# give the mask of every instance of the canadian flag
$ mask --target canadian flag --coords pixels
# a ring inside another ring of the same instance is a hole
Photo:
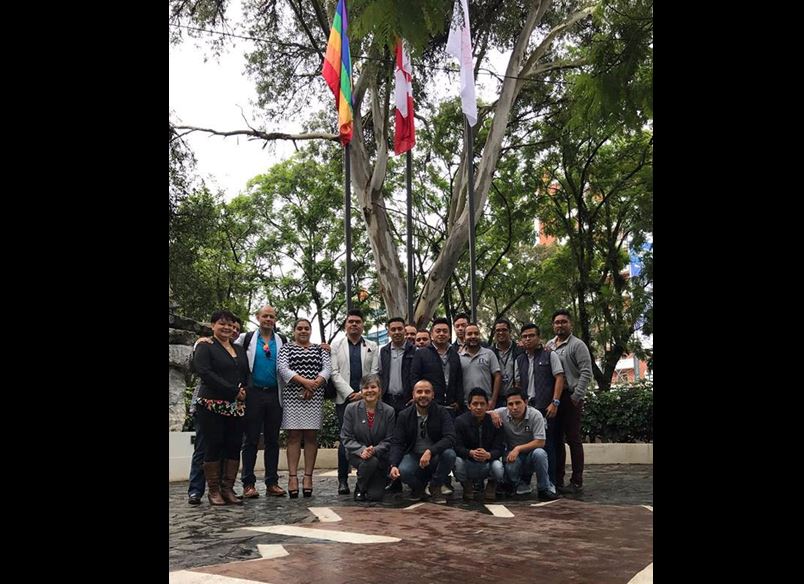
[[[414,108],[412,90],[412,68],[409,54],[403,40],[398,38],[396,46],[395,87],[395,103],[396,107],[395,120],[394,152],[398,155],[411,149],[415,143],[414,116]]]

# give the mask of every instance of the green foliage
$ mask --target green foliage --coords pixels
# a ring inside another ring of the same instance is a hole
[[[335,407],[334,400],[325,400],[324,405],[324,418],[322,428],[318,435],[318,443],[321,448],[331,448],[336,447],[339,440],[338,420],[335,411]]]
[[[591,442],[598,440],[616,443],[653,442],[653,382],[649,380],[641,380],[632,384],[612,385],[610,391],[588,391],[585,399],[581,433]]]
[[[183,394],[185,409],[185,420],[181,431],[187,432],[190,431],[195,431],[195,418],[189,413],[194,386],[189,384],[188,384]]]
[[[652,235],[652,3],[648,0],[602,0],[592,19],[585,19],[539,58],[540,65],[562,58],[584,64],[531,75],[515,102],[483,216],[477,226],[478,315],[487,327],[496,316],[507,316],[517,323],[536,321],[548,337],[550,312],[559,307],[571,307],[576,316],[576,332],[606,364],[595,375],[600,387],[607,388],[616,359],[629,349],[642,354],[633,337],[634,323],[646,317],[645,331],[652,330],[652,252],[645,253],[643,276],[628,280],[619,274],[627,264],[628,241],[637,248]],[[201,214],[197,224],[180,223],[188,245],[172,243],[171,284],[178,299],[204,315],[222,299],[251,306],[264,297],[278,308],[283,325],[299,313],[336,323],[343,311],[343,229],[340,198],[341,162],[336,145],[308,146],[294,158],[255,178],[248,193],[222,210],[215,202],[196,201],[186,210]],[[420,291],[436,258],[443,248],[462,200],[453,196],[452,187],[462,154],[462,125],[459,99],[442,97],[445,44],[454,0],[351,0],[349,5],[355,81],[363,70],[373,73],[366,97],[377,91],[381,107],[387,107],[394,36],[399,33],[413,45],[418,144],[413,151],[416,289]],[[300,119],[305,131],[333,130],[331,97],[319,73],[336,0],[284,3],[277,0],[249,0],[244,4],[246,33],[263,40],[246,59],[270,128],[274,119]],[[473,0],[470,5],[475,53],[482,67],[494,49],[510,50],[531,4],[522,0]],[[391,235],[401,256],[405,241],[404,212],[405,157],[390,157],[382,199],[388,211]],[[370,299],[361,307],[376,321],[386,316],[379,300],[384,283],[372,277],[371,251],[355,216],[354,289],[369,289]],[[469,308],[468,252],[463,254],[449,279],[438,314],[449,314]],[[173,16],[182,22],[217,24],[227,2],[172,2],[183,10]],[[586,2],[570,0],[551,3],[533,38],[540,38]],[[363,118],[362,144],[373,158],[376,148],[367,97],[355,114]],[[494,112],[485,110],[475,140],[476,165]],[[557,236],[559,244],[539,246],[534,218],[538,217],[545,232]],[[224,240],[208,234],[225,230],[243,249],[226,250]],[[237,278],[244,287],[224,291],[219,283]],[[392,117],[384,131],[392,142]],[[552,180],[560,188],[550,196],[548,186]]]
[[[207,321],[213,310],[226,307],[243,318],[249,313],[249,294],[257,277],[248,248],[248,233],[251,225],[236,206],[227,207],[220,194],[213,194],[202,188],[181,201],[170,224],[169,255],[169,279],[174,298],[179,305],[178,312],[184,316],[203,322]]]

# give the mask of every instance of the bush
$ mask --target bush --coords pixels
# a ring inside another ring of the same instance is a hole
[[[323,448],[331,448],[336,446],[339,439],[338,419],[335,410],[335,404],[333,400],[325,400],[324,405],[324,417],[322,429],[319,433],[318,438],[319,446]]]
[[[589,390],[586,396],[581,431],[583,436],[590,442],[600,441],[618,443],[653,442],[653,382],[649,380],[641,380],[633,383],[613,385],[610,391],[604,392]]]
[[[187,386],[184,392],[185,416],[185,420],[182,429],[185,432],[190,432],[195,431],[195,418],[189,413],[193,392],[196,386]]]

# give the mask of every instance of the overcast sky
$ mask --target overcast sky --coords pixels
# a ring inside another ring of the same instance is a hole
[[[244,51],[254,43],[239,39],[231,39],[220,59],[211,58],[204,63],[205,52],[202,42],[187,38],[180,46],[169,46],[169,109],[174,112],[172,119],[178,123],[226,131],[248,129],[243,116],[256,127],[263,128],[252,104],[256,99],[255,83],[245,74]],[[274,163],[290,155],[294,150],[291,142],[279,141],[264,148],[264,141],[251,141],[246,137],[220,137],[196,132],[184,138],[196,155],[198,172],[211,185],[216,185],[225,191],[227,200],[235,196],[250,178],[264,171]],[[240,18],[240,1],[235,0],[226,13],[231,26]]]
[[[169,107],[173,114],[172,119],[178,123],[226,131],[248,129],[243,116],[257,128],[275,130],[280,128],[265,128],[258,111],[251,105],[256,99],[255,83],[245,73],[244,51],[253,45],[252,41],[230,38],[226,49],[219,59],[212,57],[205,63],[204,37],[200,40],[187,38],[180,46],[169,46]],[[291,141],[275,141],[265,147],[263,141],[251,141],[246,137],[220,137],[196,132],[184,138],[197,157],[199,174],[211,185],[221,187],[228,201],[242,190],[249,179],[266,170],[273,164],[291,155],[294,149]],[[488,74],[481,74],[476,81],[478,97],[490,100],[496,97],[496,82]],[[227,11],[228,24],[233,27],[239,22],[241,11],[240,0],[233,0]],[[457,97],[459,93],[457,73],[453,73],[445,85],[445,95],[452,94]],[[499,71],[505,71],[505,58],[497,55],[488,66]],[[287,131],[299,131],[299,127],[281,127]],[[448,64],[457,65],[453,58],[448,58]],[[414,62],[414,84],[416,75]]]

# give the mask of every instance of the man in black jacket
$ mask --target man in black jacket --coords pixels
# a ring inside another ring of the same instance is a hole
[[[434,502],[445,502],[442,492],[442,488],[455,463],[455,431],[452,419],[447,410],[433,401],[433,386],[428,380],[421,380],[414,385],[413,392],[414,407],[407,408],[398,413],[394,435],[392,440],[390,458],[390,477],[395,480],[399,478],[412,489],[411,500],[422,500],[425,486],[430,480],[430,491]]]
[[[435,402],[449,409],[454,419],[463,407],[463,379],[461,363],[456,349],[450,343],[450,337],[451,333],[448,319],[442,317],[434,319],[431,330],[432,343],[423,347],[417,351],[413,358],[411,367],[410,380],[412,385],[424,378],[433,385]]]
[[[456,442],[455,450],[457,457],[455,463],[454,474],[464,487],[464,500],[472,500],[474,496],[474,482],[489,479],[485,490],[484,499],[491,501],[495,500],[496,482],[493,476],[502,474],[503,468],[500,458],[504,452],[504,433],[502,429],[495,427],[490,416],[486,415],[488,408],[488,398],[483,388],[473,388],[469,393],[469,411],[461,415],[455,420]]]

